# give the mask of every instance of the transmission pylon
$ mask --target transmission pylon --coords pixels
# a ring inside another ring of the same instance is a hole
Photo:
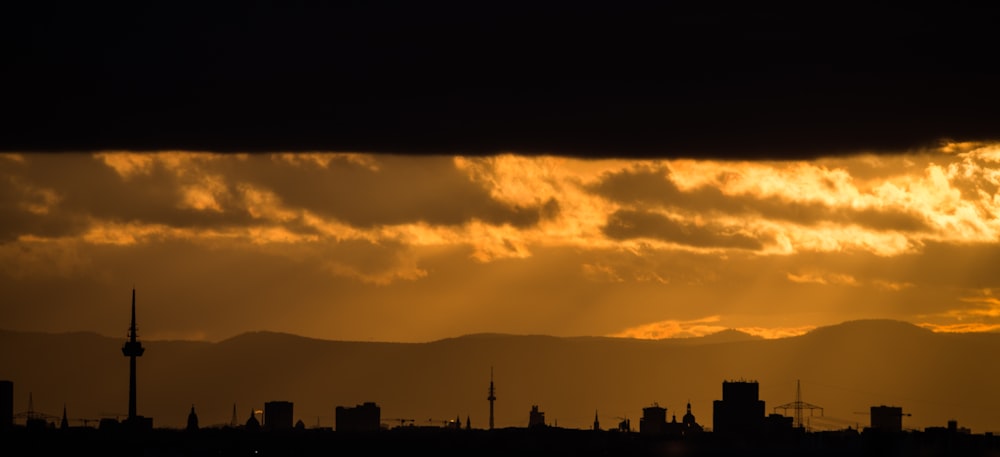
[[[800,381],[797,380],[796,397],[795,401],[774,407],[774,412],[780,409],[786,414],[788,409],[793,409],[794,427],[799,428],[804,428],[803,421],[803,410],[807,409],[810,410],[810,416],[812,416],[814,410],[819,410],[822,417],[823,413],[823,408],[819,406],[808,403],[802,401],[801,396],[801,390]]]

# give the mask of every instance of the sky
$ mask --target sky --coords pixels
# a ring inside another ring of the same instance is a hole
[[[996,288],[999,114],[992,28],[1000,16],[995,8],[674,10],[657,3],[509,2],[270,4],[266,2],[138,4],[35,3],[11,6],[4,15],[0,80],[0,269],[2,326],[11,330],[124,332],[131,289],[136,288],[143,337],[218,341],[246,331],[273,330],[329,339],[423,341],[481,332],[653,337],[696,336],[732,327],[767,337],[799,334],[814,327],[867,317],[900,319],[940,331],[995,331],[1000,324]]]
[[[1000,143],[943,144],[925,150],[800,160],[603,159],[507,154],[485,156],[330,153],[223,154],[200,152],[7,153],[0,157],[0,250],[4,329],[48,332],[93,331],[109,336],[126,335],[131,289],[136,289],[140,335],[147,339],[222,340],[248,331],[267,330],[333,340],[422,342],[481,332],[570,336],[595,335],[652,338],[699,336],[730,328],[769,338],[797,335],[816,327],[865,318],[899,319],[938,331],[996,331],[1000,326],[1000,285],[994,273],[1000,249]]]

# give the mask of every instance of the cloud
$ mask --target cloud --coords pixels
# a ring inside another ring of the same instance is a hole
[[[40,238],[29,236],[21,236],[14,242],[0,243],[0,271],[5,276],[17,279],[53,278],[72,279],[82,277],[93,277],[95,273],[93,260],[76,240]]]
[[[604,229],[604,233],[611,238],[620,240],[646,238],[700,248],[732,248],[756,250],[762,248],[762,243],[753,237],[747,235],[737,228],[698,225],[676,220],[659,213],[619,210],[609,216],[607,224]]]
[[[789,327],[737,327],[736,330],[752,335],[761,337],[767,339],[775,339],[792,337],[802,335],[818,327],[814,325],[805,325],[807,326]]]
[[[322,268],[337,276],[343,276],[359,280],[366,283],[382,286],[388,285],[398,280],[414,281],[427,276],[427,271],[420,267],[418,258],[414,252],[397,243],[386,243],[374,244],[362,241],[347,241],[321,248],[319,262]]]
[[[858,286],[862,284],[854,277],[846,274],[828,273],[805,272],[799,274],[787,273],[788,280],[795,283],[810,283],[824,285],[835,285]]]
[[[699,337],[710,335],[725,330],[731,329],[767,339],[785,338],[804,334],[817,327],[815,326],[783,327],[727,327],[719,324],[722,320],[721,316],[715,315],[702,318],[684,321],[676,320],[668,320],[645,324],[627,329],[608,336],[627,338],[652,339]]]
[[[845,170],[827,170],[804,164],[715,163],[707,162],[696,166],[686,161],[676,161],[637,167],[608,174],[591,188],[597,193],[619,203],[640,208],[666,208],[686,214],[695,214],[711,217],[736,217],[749,220],[761,218],[768,220],[788,222],[805,226],[815,226],[827,224],[856,225],[875,230],[918,231],[929,228],[920,214],[890,207],[854,207],[851,201],[835,201],[845,196],[850,197],[858,194]],[[678,176],[672,169],[683,170],[683,176]],[[674,177],[685,184],[681,189]]]
[[[997,137],[992,79],[969,68],[926,65],[937,60],[975,61],[983,55],[973,42],[990,43],[991,14],[959,14],[898,20],[899,11],[815,15],[712,12],[709,26],[649,7],[585,7],[557,2],[528,8],[492,8],[487,15],[464,8],[396,7],[390,12],[368,5],[274,8],[259,5],[171,7],[150,16],[141,10],[85,8],[55,12],[33,5],[19,7],[20,22],[9,24],[11,36],[34,38],[11,40],[11,55],[18,59],[6,75],[13,89],[7,98],[5,147],[63,151],[132,148],[145,151],[178,148],[217,151],[310,151],[321,150],[480,155],[518,149],[527,154],[642,157],[805,158],[863,150],[901,150],[945,137]],[[220,33],[215,17],[242,17],[245,21]],[[145,23],[142,29],[120,30],[120,24]],[[114,30],[125,34],[114,38],[91,30]],[[935,46],[912,45],[933,39]],[[839,66],[812,65],[814,60]]]
[[[916,324],[937,332],[959,333],[978,332],[991,332],[1000,329],[1000,299],[995,298],[993,288],[985,288],[974,291],[974,294],[961,297],[957,300],[962,306],[955,307],[936,313],[919,316],[917,317],[923,321]]]
[[[884,317],[923,321],[929,325],[993,324],[991,303],[962,301],[969,291],[1000,287],[995,273],[1000,229],[999,154],[991,145],[965,145],[947,153],[928,151],[913,155],[826,159],[807,162],[766,162],[590,160],[510,154],[424,157],[351,153],[259,154],[160,153],[22,154],[0,160],[0,255],[4,260],[3,277],[21,297],[38,284],[71,279],[97,289],[139,271],[174,281],[200,281],[188,269],[204,275],[240,274],[243,300],[262,304],[275,284],[295,283],[318,295],[308,303],[345,300],[322,310],[343,318],[348,301],[378,308],[364,311],[366,318],[413,301],[443,300],[431,308],[449,311],[451,318],[419,331],[407,328],[402,316],[394,328],[411,335],[461,330],[465,324],[487,332],[495,325],[524,331],[605,334],[663,321],[643,331],[658,335],[702,332],[724,323],[705,321],[703,316],[726,316],[725,326],[761,335],[794,334],[809,326],[834,323],[847,318]],[[342,295],[330,285],[351,290]],[[267,273],[284,279],[272,283]]]
[[[473,181],[461,170],[456,167],[451,157],[368,156],[362,164],[359,156],[335,156],[324,165],[307,166],[301,163],[288,163],[287,159],[271,160],[255,156],[240,164],[230,163],[232,176],[238,176],[251,186],[270,190],[287,206],[306,210],[326,218],[335,219],[357,227],[369,227],[423,222],[434,225],[459,225],[475,220],[497,225],[508,224],[519,227],[526,227],[539,223],[547,201],[530,206],[506,204],[491,197],[487,189]]]
[[[871,281],[874,286],[883,290],[894,291],[900,291],[906,289],[911,288],[915,286],[915,284],[908,282],[897,282],[885,280],[877,279]]]
[[[716,315],[698,319],[684,321],[674,320],[667,320],[645,324],[627,329],[609,336],[614,337],[648,339],[681,338],[686,337],[699,337],[719,332],[727,328],[716,324],[721,321],[721,317]]]
[[[989,324],[976,322],[951,324],[937,324],[924,322],[915,324],[939,333],[968,333],[995,332],[1000,330],[1000,323]]]
[[[596,282],[624,282],[624,280],[615,272],[613,268],[607,265],[586,263],[581,265],[582,273],[588,280]]]

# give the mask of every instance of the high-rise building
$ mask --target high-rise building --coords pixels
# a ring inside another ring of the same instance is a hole
[[[718,433],[760,433],[765,425],[765,402],[759,399],[759,384],[755,381],[723,381],[723,400],[714,400],[713,405],[713,432]]]
[[[380,408],[373,402],[367,402],[353,407],[349,407],[337,406],[335,413],[335,425],[336,431],[351,432],[367,432],[378,431],[380,428]]]
[[[13,402],[13,382],[8,380],[0,380],[0,430],[10,429],[13,424],[13,417],[14,413]]]
[[[656,404],[643,408],[643,415],[640,419],[640,423],[639,430],[641,434],[660,434],[665,432],[667,423],[666,418],[667,409]]]
[[[887,406],[882,405],[880,406],[874,406],[870,407],[870,418],[871,428],[877,430],[891,432],[902,432],[902,419],[903,413],[901,407]]]
[[[264,419],[263,428],[266,430],[287,430],[293,428],[293,403],[288,401],[271,401],[264,404]]]

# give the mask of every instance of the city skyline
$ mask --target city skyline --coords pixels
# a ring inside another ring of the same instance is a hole
[[[89,334],[0,333],[5,342],[0,359],[17,387],[13,401],[18,418],[46,417],[53,422],[55,404],[70,410],[73,423],[125,417],[124,425],[180,429],[189,418],[185,403],[198,408],[205,428],[228,425],[278,398],[298,405],[295,418],[310,427],[331,427],[331,405],[377,402],[389,423],[408,417],[411,425],[432,426],[464,417],[475,429],[490,429],[494,400],[499,400],[497,429],[526,426],[528,405],[550,412],[546,424],[588,430],[593,419],[636,421],[637,405],[653,405],[681,421],[682,402],[706,425],[715,421],[718,413],[704,407],[718,399],[718,382],[762,381],[761,401],[750,410],[781,415],[815,432],[861,428],[864,419],[853,415],[876,405],[893,405],[917,416],[904,422],[906,430],[940,426],[953,420],[974,431],[992,433],[996,428],[992,379],[998,370],[967,365],[957,356],[992,352],[1000,343],[1000,338],[937,334],[903,322],[874,320],[821,328],[804,336],[767,340],[735,335],[654,341],[619,338],[567,338],[503,335],[476,335],[428,344],[370,343],[326,341],[281,334],[248,334],[224,343],[153,342],[158,358],[146,360],[138,373],[120,361],[120,340]],[[498,390],[481,369],[487,359],[504,367]],[[141,380],[139,414],[112,413],[114,405],[134,407],[135,380]],[[804,422],[796,404],[810,410]],[[799,377],[806,379],[807,395],[803,397]],[[794,401],[790,381],[795,377]],[[385,384],[385,379],[406,380]]]
[[[657,4],[608,5],[576,2],[410,3],[96,5],[61,2],[13,5],[5,16],[0,127],[0,335],[14,344],[1,350],[0,379],[14,379],[18,406],[29,391],[47,413],[65,405],[76,418],[116,413],[183,425],[194,403],[203,425],[226,422],[235,403],[241,417],[270,401],[292,401],[307,426],[329,420],[336,407],[377,402],[386,417],[492,423],[495,398],[497,428],[526,422],[532,405],[560,424],[583,429],[597,419],[606,427],[655,403],[681,414],[686,401],[704,425],[725,379],[758,379],[767,407],[808,402],[844,422],[882,404],[902,407],[921,426],[941,426],[951,419],[978,432],[1000,430],[991,412],[1000,408],[993,382],[1000,372],[982,361],[1000,345],[1000,116],[993,28],[1000,11],[987,7],[676,11]],[[136,291],[132,326],[128,320],[128,290]]]

